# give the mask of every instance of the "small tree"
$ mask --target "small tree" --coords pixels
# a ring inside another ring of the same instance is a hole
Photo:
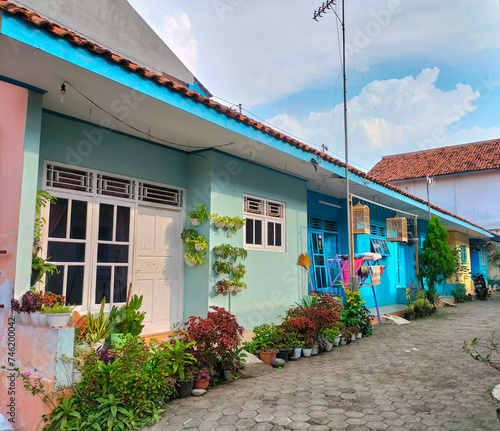
[[[441,283],[454,274],[455,268],[455,259],[453,255],[452,250],[448,244],[448,234],[445,228],[441,224],[437,216],[432,216],[427,229],[427,233],[422,245],[422,248],[419,255],[420,269],[419,279],[426,279],[429,290],[434,290],[435,283]]]

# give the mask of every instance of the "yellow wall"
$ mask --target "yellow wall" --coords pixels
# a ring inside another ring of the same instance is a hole
[[[468,266],[469,273],[461,276],[459,280],[455,280],[454,275],[451,279],[451,283],[461,283],[465,284],[465,288],[467,293],[474,294],[474,289],[470,274],[471,266],[470,258],[469,239],[468,235],[459,232],[453,231],[449,231],[448,245],[452,248],[456,248],[458,246],[464,245],[466,248],[467,268]]]

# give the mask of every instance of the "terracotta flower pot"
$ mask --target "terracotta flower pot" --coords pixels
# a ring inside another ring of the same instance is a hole
[[[261,361],[269,365],[271,365],[273,359],[276,358],[277,352],[278,351],[273,351],[269,352],[262,350],[261,349],[259,353],[260,359]]]
[[[209,385],[210,379],[204,379],[200,380],[194,380],[194,389],[207,389]]]

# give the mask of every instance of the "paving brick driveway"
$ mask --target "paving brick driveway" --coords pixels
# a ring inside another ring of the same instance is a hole
[[[376,326],[371,336],[314,357],[287,363],[286,367],[257,378],[241,379],[213,388],[203,397],[192,397],[167,404],[164,418],[149,431],[206,430],[230,431],[245,430],[279,431],[284,430],[392,430],[500,430],[500,423],[496,418],[496,408],[500,406],[491,398],[490,391],[500,380],[500,373],[471,359],[461,348],[464,340],[488,336],[493,326],[500,335],[500,293],[496,293],[486,302],[480,301],[440,309],[432,316],[414,321],[410,325],[398,326],[387,324]]]

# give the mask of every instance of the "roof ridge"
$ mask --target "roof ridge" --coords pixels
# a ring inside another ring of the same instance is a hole
[[[431,148],[423,150],[410,151],[408,152],[393,154],[382,156],[382,159],[388,159],[402,156],[415,154],[420,153],[420,154],[432,152],[451,148],[471,146],[478,145],[488,144],[498,142],[500,142],[500,138],[495,138],[497,139],[493,139],[482,141],[471,142],[462,144],[446,145],[441,147]]]

